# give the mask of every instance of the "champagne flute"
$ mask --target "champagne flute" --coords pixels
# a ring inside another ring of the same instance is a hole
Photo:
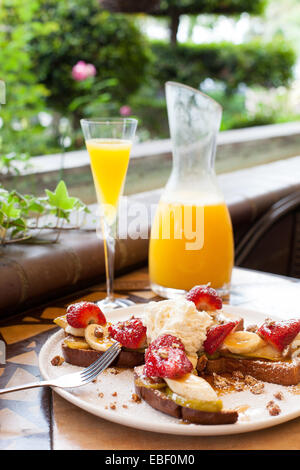
[[[137,125],[137,120],[132,118],[101,118],[99,119],[83,119],[80,121],[84,136],[86,145],[90,158],[91,169],[100,210],[101,229],[103,236],[105,262],[107,293],[107,297],[98,302],[99,308],[110,309],[131,305],[133,302],[126,299],[115,298],[113,292],[114,270],[115,246],[117,233],[118,213],[118,208],[120,197],[123,191],[130,155],[132,145]]]

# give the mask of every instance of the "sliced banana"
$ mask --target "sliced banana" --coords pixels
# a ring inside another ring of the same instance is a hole
[[[65,332],[73,336],[80,337],[84,337],[84,328],[75,328],[69,325],[66,318],[66,315],[64,315],[54,319],[54,323],[55,323],[59,326],[65,330]]]
[[[224,340],[223,344],[231,353],[236,354],[246,354],[251,353],[261,347],[265,345],[265,343],[259,335],[253,332],[243,331],[237,331],[229,334]]]
[[[192,364],[194,368],[195,370],[197,365],[198,359],[198,358],[197,354],[192,354],[194,355],[187,355],[188,358]]]
[[[64,343],[67,344],[65,345],[72,349],[90,349],[90,347],[88,343],[86,342],[84,338],[76,338],[72,336],[69,336],[64,339]]]
[[[177,394],[187,399],[192,400],[214,401],[219,400],[216,393],[206,380],[193,374],[187,374],[179,379],[174,379],[164,378],[170,389]]]
[[[86,327],[85,332],[85,338],[90,347],[95,350],[103,352],[107,350],[115,341],[109,336],[108,329],[109,324],[98,326],[100,325],[95,324],[91,324]],[[103,332],[103,336],[100,338],[95,335],[95,329],[97,328],[101,328]]]
[[[275,348],[271,345],[264,342],[263,346],[248,354],[251,357],[266,359],[274,361],[282,360],[283,358],[281,353]]]
[[[64,316],[60,316],[54,319],[54,323],[61,327],[61,328],[66,329],[66,328],[68,325],[66,318],[66,315],[62,315]]]

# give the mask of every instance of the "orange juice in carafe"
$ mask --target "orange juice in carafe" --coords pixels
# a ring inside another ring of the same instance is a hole
[[[210,283],[215,289],[222,289],[230,283],[234,254],[232,228],[230,217],[227,207],[223,201],[201,205],[160,201],[153,223],[149,251],[149,262],[150,278],[153,285],[179,290],[190,290],[194,285]]]
[[[149,249],[149,271],[152,290],[163,297],[171,298],[184,293],[195,285],[208,283],[222,294],[228,293],[229,289],[234,256],[234,249],[231,219],[215,174],[214,165],[217,135],[221,121],[222,109],[219,104],[206,95],[190,87],[169,81],[166,86],[167,107],[173,154],[173,164],[172,171],[159,203],[153,221]]]

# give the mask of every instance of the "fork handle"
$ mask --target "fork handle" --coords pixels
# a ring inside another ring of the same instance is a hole
[[[12,392],[34,388],[51,385],[50,384],[48,381],[41,381],[39,382],[34,382],[18,386],[8,388],[0,389],[0,395]]]

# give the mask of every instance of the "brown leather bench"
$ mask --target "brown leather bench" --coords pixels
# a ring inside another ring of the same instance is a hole
[[[0,314],[9,315],[21,309],[70,292],[104,279],[103,247],[92,227],[90,231],[76,231],[63,234],[59,243],[52,245],[12,245],[3,247],[0,262],[0,280],[1,284],[0,301]],[[273,204],[290,194],[300,192],[300,157],[294,157],[289,159],[221,175],[218,178],[231,214],[234,228],[236,247],[261,216],[268,211]],[[287,260],[291,252],[292,237],[288,235],[287,228],[291,222],[287,218],[283,225],[276,226],[276,236],[271,233],[268,240],[260,247],[258,252],[253,251],[250,258],[242,259],[241,264],[252,268],[292,275],[297,275],[298,267],[287,270]],[[148,249],[148,238],[135,240],[129,239],[118,242],[116,266],[117,271],[128,269],[147,263]],[[130,202],[138,201],[149,205],[158,202],[161,191],[153,191],[129,197]],[[149,231],[150,215],[147,225],[145,231]],[[275,252],[278,259],[272,258]],[[279,243],[275,244],[276,239]]]

